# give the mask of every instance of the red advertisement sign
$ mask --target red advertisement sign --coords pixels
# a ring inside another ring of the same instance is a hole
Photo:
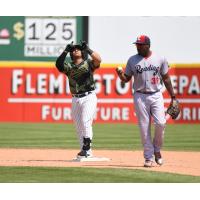
[[[68,80],[64,74],[59,73],[54,66],[34,66],[34,63],[28,66],[23,63],[21,64],[13,65],[12,67],[4,65],[0,65],[0,77],[1,81],[0,90],[1,98],[0,111],[0,122],[59,122],[70,123],[72,122],[71,111],[71,96],[68,83]],[[96,91],[98,99],[98,105],[95,122],[102,123],[136,123],[137,120],[134,112],[132,82],[122,85],[113,67],[105,64],[101,69],[97,70],[94,76],[96,81]],[[173,84],[174,90],[181,104],[181,113],[178,119],[174,121],[167,117],[169,123],[200,123],[200,65],[193,67],[182,65],[184,66],[172,67],[170,70],[171,79]],[[163,92],[166,109],[169,104],[170,100],[167,91],[163,87]]]

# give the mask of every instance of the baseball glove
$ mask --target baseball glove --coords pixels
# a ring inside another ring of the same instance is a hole
[[[167,110],[167,113],[173,118],[171,119],[176,119],[178,116],[180,112],[180,108],[179,101],[176,99],[172,99],[172,100]]]

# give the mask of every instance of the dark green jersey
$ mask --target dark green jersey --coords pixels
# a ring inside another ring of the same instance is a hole
[[[63,74],[64,72],[67,76],[69,80],[69,84],[71,93],[74,94],[78,94],[87,92],[95,89],[95,84],[93,76],[93,71],[92,69],[94,68],[93,63],[90,59],[84,61],[78,65],[76,65],[72,62],[65,62],[64,65],[64,69]]]

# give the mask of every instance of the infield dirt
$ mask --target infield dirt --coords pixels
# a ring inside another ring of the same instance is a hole
[[[144,160],[142,151],[130,151],[108,150],[94,150],[93,154],[98,157],[106,157],[111,159],[110,161],[96,162],[74,162],[73,160],[76,156],[78,150],[60,149],[0,149],[0,166],[29,166],[36,167],[34,166],[55,167],[90,167],[101,168],[99,167],[108,168],[117,168],[140,169],[144,170],[174,173],[187,175],[200,176],[200,152],[187,152],[163,151],[162,155],[164,159],[164,165],[158,166],[155,162],[152,168],[144,168],[143,165]]]

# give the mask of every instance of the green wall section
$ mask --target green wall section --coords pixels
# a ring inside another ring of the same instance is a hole
[[[75,19],[76,26],[75,30],[76,34],[76,41],[78,42],[83,39],[84,26],[83,23],[83,17],[66,17],[55,17],[57,16],[51,17],[41,17],[37,16],[33,17],[17,16],[1,16],[0,19],[0,61],[55,61],[55,60],[57,56],[48,57],[42,56],[25,56],[24,53],[25,39],[25,35],[27,34],[25,30],[25,24],[26,18],[39,19],[43,20],[45,18],[52,19],[53,24],[55,19],[66,20],[71,19]],[[52,33],[53,29],[52,25],[51,27],[49,27],[48,33],[41,32],[39,36],[40,38],[42,34],[48,34]],[[9,33],[8,37],[5,38],[5,33]],[[55,36],[59,33],[55,31],[54,36]],[[56,28],[58,28],[60,24],[56,24]],[[71,27],[67,26],[64,28],[67,29]],[[61,26],[59,30],[63,30]],[[68,43],[66,39],[66,46],[67,44]],[[68,34],[67,30],[65,33]],[[40,30],[38,26],[38,31]],[[51,40],[48,41],[51,42]]]
[[[8,16],[6,17],[0,17],[0,31],[4,30],[2,29],[7,29],[9,32],[9,36],[8,40],[10,40],[10,44],[8,45],[4,45],[0,43],[0,60],[25,60],[25,58],[23,56],[24,41],[24,37],[20,39],[15,38],[14,35],[16,33],[14,30],[14,25],[16,29],[18,23],[18,29],[23,35],[24,25],[24,17],[12,16],[13,17]]]

